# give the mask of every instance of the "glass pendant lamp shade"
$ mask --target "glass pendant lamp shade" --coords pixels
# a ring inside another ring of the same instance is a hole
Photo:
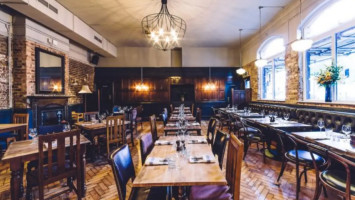
[[[255,62],[255,65],[260,68],[265,66],[266,64],[267,66],[267,60],[259,58],[259,60],[258,58]]]
[[[242,75],[246,73],[246,70],[244,68],[240,68],[236,70],[236,73],[240,75]]]
[[[313,41],[309,39],[302,39],[302,38],[297,40],[291,44],[292,50],[299,52],[303,52],[311,48],[313,43]]]
[[[141,23],[143,32],[151,45],[156,48],[164,51],[175,48],[180,46],[181,41],[185,34],[186,30],[186,22],[181,18],[177,16],[170,14],[167,5],[167,0],[162,0],[162,4],[161,9],[159,13],[151,14],[143,18]]]

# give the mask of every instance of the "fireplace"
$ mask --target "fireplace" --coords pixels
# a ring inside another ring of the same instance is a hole
[[[60,124],[63,120],[67,121],[68,119],[68,100],[69,96],[61,95],[36,95],[34,96],[28,96],[33,115],[33,123],[34,127],[35,127]]]

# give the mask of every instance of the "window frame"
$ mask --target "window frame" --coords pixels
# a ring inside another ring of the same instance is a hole
[[[331,38],[331,57],[333,62],[337,64],[337,42],[336,37],[337,33],[344,31],[352,27],[355,27],[355,20],[352,20],[328,31],[313,37],[307,38],[308,39],[312,39],[314,44],[315,43],[329,37]],[[302,83],[303,81],[302,87],[303,85],[304,90],[302,94],[302,100],[306,102],[325,102],[320,100],[312,99],[307,99],[307,74],[308,76],[306,54],[308,52],[306,51],[299,54],[302,58],[302,72],[303,78]],[[299,26],[298,30],[304,37],[304,28],[315,20],[316,17],[323,12],[324,9],[336,2],[332,1],[329,1],[324,4],[317,7],[314,12],[307,16],[305,21]],[[338,99],[337,88],[337,84],[332,86],[332,103],[355,103],[355,98],[354,100],[344,101],[345,100],[339,101]]]

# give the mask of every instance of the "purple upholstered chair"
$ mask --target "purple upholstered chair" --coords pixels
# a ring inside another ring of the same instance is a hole
[[[240,192],[241,168],[243,160],[243,154],[244,144],[240,141],[238,139],[235,135],[231,135],[230,141],[229,143],[227,157],[226,174],[226,178],[228,186],[209,185],[203,186],[192,186],[190,192],[189,199],[192,200],[239,200]]]
[[[126,200],[126,184],[130,179],[134,180],[135,176],[135,171],[134,166],[128,144],[125,144],[111,153],[109,161],[111,165],[114,175],[118,192],[118,200]],[[137,188],[133,187],[130,194],[129,199],[146,199],[150,200],[165,199],[166,195],[166,188],[157,187],[151,188]]]
[[[153,148],[154,146],[152,135],[151,133],[147,133],[147,134],[142,135],[140,139],[140,147],[142,163],[144,164],[146,158],[149,154]]]

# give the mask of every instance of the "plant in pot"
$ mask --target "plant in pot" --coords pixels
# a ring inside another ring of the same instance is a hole
[[[317,83],[321,86],[325,87],[325,102],[332,102],[331,88],[337,81],[341,80],[341,75],[340,75],[343,68],[342,66],[338,66],[333,63],[331,64],[333,65],[328,66],[327,65],[325,70],[320,70],[319,74],[316,77]]]

